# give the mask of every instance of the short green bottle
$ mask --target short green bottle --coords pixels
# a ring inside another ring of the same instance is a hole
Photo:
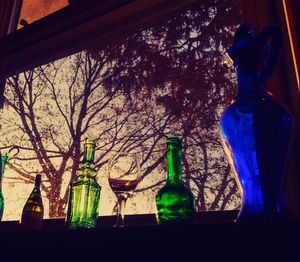
[[[95,150],[96,144],[96,140],[92,139],[86,139],[84,145],[84,155],[83,160],[80,164],[75,181],[71,184],[68,205],[67,218],[66,223],[66,227],[71,229],[82,228],[92,228],[96,227],[99,209],[100,193],[101,189],[100,185],[96,182],[96,167],[94,161]]]
[[[182,181],[181,157],[182,141],[179,137],[175,137],[168,137],[167,140],[167,153],[168,171],[168,175],[166,183],[164,187],[160,189],[156,197],[157,215],[157,222],[159,225],[164,224],[173,224],[192,223],[194,219],[195,213],[195,199],[190,189],[185,186]]]
[[[33,190],[30,195],[25,204],[23,209],[20,224],[20,228],[24,230],[40,230],[42,229],[44,210],[40,187],[41,185],[41,175],[37,173],[35,180],[35,184]]]

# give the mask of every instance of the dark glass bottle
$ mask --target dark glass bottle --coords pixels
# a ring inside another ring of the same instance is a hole
[[[1,159],[0,164],[0,222],[2,219],[4,208],[4,198],[2,192],[2,181],[4,173],[5,166],[7,162],[8,156],[5,154],[1,155],[1,152],[0,155],[0,161]]]
[[[96,167],[94,163],[94,157],[95,151],[96,141],[92,139],[86,139],[84,146],[84,155],[83,160],[80,164],[75,181],[71,184],[67,215],[66,226],[71,229],[78,228],[92,228],[96,227],[98,215],[99,208],[100,194],[101,189],[100,185],[96,182]]]
[[[42,227],[43,218],[44,210],[41,194],[40,188],[41,182],[41,175],[38,174],[35,179],[35,185],[33,190],[25,204],[22,213],[21,222],[20,220],[21,227],[22,229],[31,230],[40,230]]]
[[[190,223],[193,221],[195,213],[195,200],[191,190],[184,186],[182,180],[181,159],[182,139],[175,137],[168,137],[167,140],[167,153],[168,171],[168,175],[166,183],[164,187],[160,189],[156,197],[157,215],[158,224],[167,224]]]
[[[284,180],[284,168],[289,144],[291,140],[292,128],[292,120],[289,112],[269,94],[264,90],[265,79],[269,77],[273,71],[280,52],[281,44],[281,36],[279,27],[268,26],[262,33],[256,36],[252,25],[244,24],[236,32],[233,48],[229,49],[229,54],[233,61],[236,68],[238,83],[238,94],[234,102],[225,110],[221,119],[220,129],[222,142],[227,156],[235,174],[242,193],[242,208],[239,216],[239,220],[255,218],[262,218],[271,219],[284,213],[285,195],[282,189]],[[271,49],[267,47],[267,38],[271,38]]]

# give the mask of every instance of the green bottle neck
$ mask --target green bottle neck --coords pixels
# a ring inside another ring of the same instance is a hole
[[[0,154],[1,165],[0,168],[0,192],[1,190],[2,184],[2,180],[5,168],[6,162],[7,164],[8,156],[6,154],[2,155]]]
[[[94,163],[95,148],[95,144],[90,143],[86,143],[84,146],[84,150],[83,163]]]
[[[179,147],[172,145],[168,145],[167,150],[168,173],[167,184],[180,184],[182,183],[182,179],[181,160],[181,150]]]

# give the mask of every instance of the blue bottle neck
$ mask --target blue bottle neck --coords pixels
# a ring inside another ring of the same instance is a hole
[[[236,69],[237,77],[237,86],[238,86],[237,90],[238,96],[242,96],[242,95],[254,92],[260,91],[264,91],[265,83],[265,81],[259,77],[245,74],[242,70],[241,71],[237,65]]]

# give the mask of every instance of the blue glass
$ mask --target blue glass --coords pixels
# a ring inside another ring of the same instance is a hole
[[[228,49],[226,65],[234,65],[237,73],[238,95],[233,103],[224,112],[220,122],[221,139],[228,159],[236,176],[238,184],[242,193],[242,208],[238,219],[263,217],[269,219],[285,214],[284,175],[284,171],[287,154],[292,135],[292,119],[287,110],[265,91],[265,80],[271,76],[275,69],[282,47],[282,35],[280,27],[269,25],[260,34],[256,34],[255,28],[249,24],[242,24],[235,33],[233,45]]]
[[[242,193],[242,208],[239,218],[254,216],[272,217],[283,212],[284,202],[283,187],[285,161],[291,134],[292,122],[291,117],[287,111],[267,93],[261,90],[246,93],[238,96],[234,103],[226,109],[222,117],[221,122],[221,134],[223,145],[235,174]]]

